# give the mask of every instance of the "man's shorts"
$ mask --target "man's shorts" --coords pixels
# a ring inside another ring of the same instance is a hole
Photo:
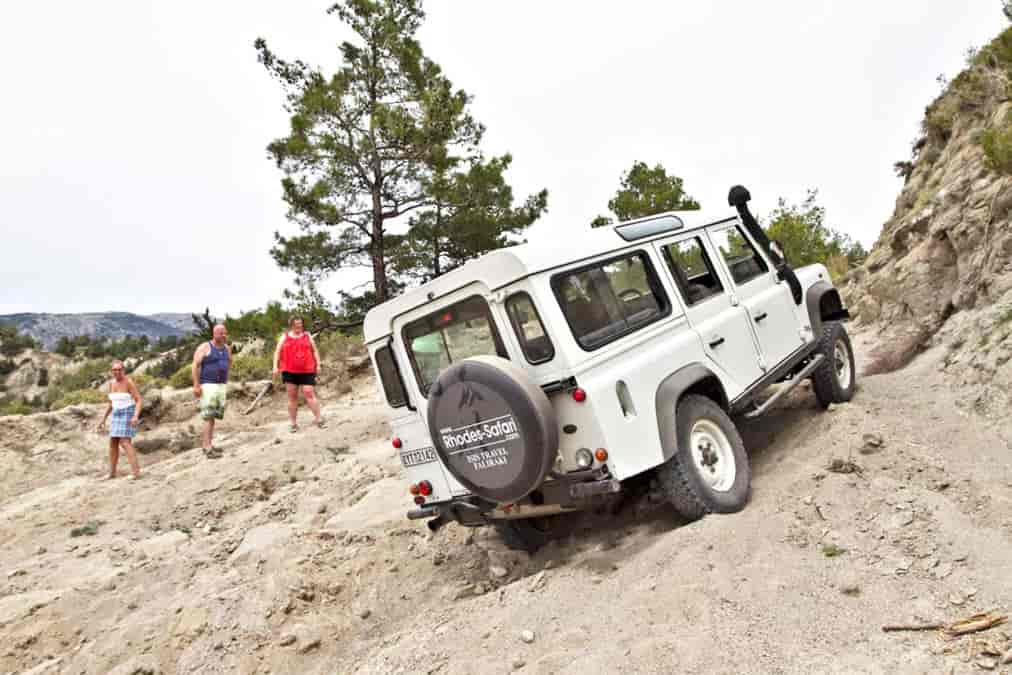
[[[226,398],[227,384],[209,383],[201,385],[202,392],[200,400],[200,414],[203,419],[223,419],[226,403]]]

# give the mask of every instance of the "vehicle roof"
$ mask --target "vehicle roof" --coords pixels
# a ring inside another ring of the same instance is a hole
[[[698,211],[671,211],[617,224],[624,226],[637,222],[645,222],[676,214],[684,224],[682,229],[666,231],[631,241],[624,240],[616,231],[616,225],[589,229],[566,241],[564,251],[558,247],[540,242],[522,244],[492,251],[451,271],[372,308],[365,316],[363,328],[364,338],[367,343],[382,338],[391,333],[393,320],[402,314],[476,281],[482,281],[491,291],[503,287],[527,276],[613,251],[639,246],[645,242],[736,218],[737,214],[733,211],[706,212]]]

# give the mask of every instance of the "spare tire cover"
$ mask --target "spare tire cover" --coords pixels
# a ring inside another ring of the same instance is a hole
[[[546,394],[520,368],[503,358],[492,356],[476,356],[454,363],[441,373],[429,391],[427,417],[431,437],[437,452],[449,472],[473,494],[501,503],[509,503],[519,500],[541,485],[554,463],[558,448],[558,429],[553,409]]]

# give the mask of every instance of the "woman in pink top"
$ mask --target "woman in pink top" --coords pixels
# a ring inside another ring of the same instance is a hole
[[[289,331],[281,335],[274,356],[273,373],[275,377],[280,373],[287,390],[290,422],[290,429],[293,433],[297,431],[298,390],[301,388],[306,403],[314,414],[314,423],[322,429],[326,424],[321,417],[319,403],[315,396],[316,377],[320,362],[319,354],[312,336],[304,328],[304,320],[300,317],[292,317],[289,322]]]

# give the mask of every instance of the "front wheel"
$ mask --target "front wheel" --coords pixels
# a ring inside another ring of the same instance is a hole
[[[813,390],[820,405],[825,408],[831,403],[843,403],[851,400],[855,391],[856,375],[853,351],[849,337],[842,323],[833,321],[825,323],[817,352],[823,356],[824,362],[812,375]]]
[[[749,500],[751,475],[749,463],[740,434],[724,410],[710,398],[689,394],[680,400],[676,412],[677,447],[674,455],[657,469],[658,480],[666,496],[679,514],[690,520],[696,520],[709,513],[730,513],[742,510]]]

